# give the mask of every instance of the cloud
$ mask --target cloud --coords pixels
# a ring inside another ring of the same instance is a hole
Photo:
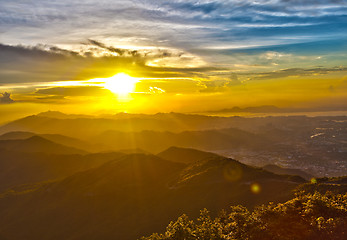
[[[219,92],[223,92],[227,90],[227,81],[221,80],[217,80],[219,81],[202,81],[201,83],[202,89],[199,91],[202,93],[208,93]]]
[[[151,0],[127,0],[117,1],[117,4],[110,4],[106,1],[89,0],[84,2],[63,0],[58,2],[40,0],[30,1],[1,1],[0,20],[0,30],[3,42],[11,44],[34,44],[40,42],[51,44],[56,43],[73,45],[78,48],[85,39],[92,39],[98,45],[102,39],[106,39],[115,45],[157,46],[188,50],[192,48],[202,48],[206,46],[222,46],[226,43],[238,45],[247,42],[256,42],[258,46],[275,39],[276,44],[282,44],[283,38],[289,43],[307,42],[324,38],[334,39],[346,36],[346,15],[347,5],[345,0],[326,1],[320,0],[301,1],[297,0],[247,0],[243,1],[235,0],[214,0],[188,0],[184,1],[178,0],[169,1]],[[123,54],[122,48],[116,47],[113,51]],[[258,42],[259,37],[265,38]],[[304,40],[299,38],[306,36]]]
[[[195,52],[191,53],[169,49],[137,49],[135,54],[133,49],[125,49],[107,45],[102,42],[94,40],[90,40],[85,43],[85,48],[75,51],[50,45],[22,46],[12,46],[0,44],[0,50],[2,54],[0,61],[0,81],[3,91],[28,92],[38,95],[36,99],[45,100],[64,100],[64,97],[95,96],[105,94],[109,91],[97,86],[73,86],[67,87],[60,84],[65,81],[82,81],[97,78],[108,78],[119,72],[125,72],[135,77],[150,79],[138,83],[138,92],[150,92],[150,87],[154,88],[152,92],[157,88],[164,90],[166,94],[177,93],[198,93],[225,92],[250,80],[260,80],[282,78],[292,76],[305,76],[330,73],[340,71],[346,71],[345,67],[312,67],[313,64],[317,65],[327,60],[327,54],[323,57],[311,56],[300,56],[283,51],[255,50],[247,52],[233,51],[225,53],[224,67],[214,67],[213,64],[202,66],[198,66],[199,58]],[[301,68],[291,66],[300,64]],[[16,90],[16,86],[22,87]],[[39,89],[33,91],[33,87]]]
[[[162,94],[166,92],[166,91],[158,87],[149,87],[149,93],[152,94]]]
[[[298,77],[316,75],[323,75],[335,72],[347,72],[347,67],[334,67],[332,68],[315,68],[311,69],[295,68],[281,70],[277,71],[269,72],[258,73],[252,78],[255,80],[261,80],[272,79],[290,77]]]
[[[106,45],[100,42],[92,40],[93,44],[79,51],[66,50],[55,46],[47,45],[38,45],[33,47],[20,45],[14,46],[0,44],[0,84],[9,84],[39,82],[51,82],[71,80],[83,80],[95,78],[109,77],[119,72],[128,72],[132,75],[136,75],[140,77],[179,77],[183,74],[194,77],[195,73],[208,71],[210,68],[201,67],[201,61],[197,56],[172,49],[150,49],[140,50],[122,49]],[[167,63],[164,67],[160,65],[161,59],[166,59]],[[148,64],[155,61],[159,64]]]
[[[90,39],[87,40],[90,42],[90,43],[103,49],[105,49],[112,53],[116,53],[118,56],[122,56],[126,54],[126,55],[130,55],[134,57],[135,56],[138,54],[138,51],[134,50],[129,50],[123,49],[107,46],[104,44],[98,41]]]
[[[7,92],[3,92],[5,93],[0,93],[2,96],[0,98],[0,104],[7,104],[14,103],[14,101],[11,97],[11,94]]]
[[[190,94],[198,92],[201,88],[200,81],[192,79],[187,78],[183,78],[179,79],[180,78],[172,79],[152,79],[148,79],[142,80],[136,84],[136,92],[142,93],[159,94],[157,93],[163,94],[161,93],[172,94]]]
[[[227,73],[220,74],[215,76],[217,80],[213,80],[207,81],[202,80],[200,84],[201,84],[202,88],[200,91],[202,93],[211,93],[224,92],[228,91],[233,87],[242,85],[243,83],[239,78],[238,74],[234,73],[235,72],[231,72],[226,74]]]
[[[52,87],[48,88],[40,89],[36,91],[36,94],[45,95],[51,95],[50,99],[55,97],[62,96],[92,96],[105,95],[109,94],[109,91],[101,87],[93,86],[79,86],[75,87]]]
[[[327,74],[340,71],[332,66],[346,65],[347,14],[347,2],[343,0],[310,0],[306,1],[292,0],[184,0],[163,1],[159,0],[123,0],[111,5],[108,1],[89,0],[85,1],[46,1],[42,0],[14,1],[0,0],[0,31],[2,44],[0,44],[0,91],[12,91],[17,98],[19,92],[29,92],[42,101],[64,100],[70,97],[86,96],[99,93],[100,89],[56,87],[46,84],[64,81],[75,81],[109,77],[119,72],[126,72],[134,77],[155,78],[162,78],[167,80],[153,80],[141,83],[144,92],[159,92],[161,88],[167,95],[176,93],[227,92],[232,88],[246,84],[249,79],[259,80],[276,79],[292,76],[309,76],[317,74]]]
[[[279,52],[272,51],[268,51],[266,52],[259,57],[262,58],[269,60],[277,60],[279,59],[292,57],[292,54],[281,53]]]

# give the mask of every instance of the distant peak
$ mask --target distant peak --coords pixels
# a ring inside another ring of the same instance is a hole
[[[174,146],[172,146],[156,155],[164,159],[175,162],[190,163],[213,157],[219,157],[219,155],[209,152],[199,150],[191,148],[186,148]]]
[[[47,112],[42,112],[38,114],[37,115],[37,116],[52,117],[64,117],[68,115],[59,111],[45,111]]]
[[[58,111],[45,111],[47,112],[42,112],[34,116],[44,117],[60,119],[67,119],[84,118],[93,118],[95,117],[91,115],[79,114],[68,114]]]
[[[230,108],[223,109],[219,111],[215,111],[218,112],[243,112],[258,113],[275,112],[277,112],[282,110],[284,110],[273,105],[263,105],[261,106],[257,106],[247,107],[241,108],[237,106]]]
[[[40,141],[51,142],[51,141],[44,138],[40,136],[36,135],[30,137],[24,140],[27,141]]]

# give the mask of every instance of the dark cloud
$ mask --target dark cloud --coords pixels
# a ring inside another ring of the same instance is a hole
[[[179,9],[185,12],[191,13],[192,12],[200,12],[204,14],[209,14],[214,11],[219,9],[219,8],[223,6],[220,2],[214,1],[216,2],[209,2],[191,1],[171,1],[167,2],[164,2],[163,5],[165,6],[169,6],[170,8]]]
[[[226,86],[233,86],[242,84],[242,83],[239,79],[237,74],[235,73],[231,73],[230,78],[230,79],[226,84]]]
[[[111,52],[116,53],[120,56],[127,54],[128,55],[135,56],[139,53],[135,50],[129,50],[123,49],[107,46],[104,44],[98,41],[90,39],[88,39],[89,42],[94,45],[107,50]]]
[[[157,49],[153,51],[149,51],[141,50],[142,51],[136,50],[132,50],[128,49],[118,48],[112,46],[108,46],[102,42],[90,39],[87,39],[89,43],[98,47],[106,50],[112,53],[116,53],[119,56],[127,57],[140,58],[153,59],[157,58],[174,57],[180,57],[185,53],[181,52],[177,53],[173,53],[163,49]]]
[[[44,100],[44,102],[47,102],[47,100],[53,100],[51,101],[56,102],[56,100],[63,100],[66,98],[63,96],[46,96],[44,97],[37,97],[36,99],[40,100]]]
[[[131,75],[141,77],[191,77],[203,75],[204,73],[218,68],[206,67],[195,67],[187,68],[150,66],[146,63],[152,60],[166,58],[175,58],[175,61],[185,63],[191,60],[181,52],[171,52],[167,50],[160,49],[136,51],[125,49],[120,49],[108,46],[100,42],[93,40],[93,45],[108,51],[109,53],[116,52],[122,54],[117,56],[110,54],[105,54],[100,56],[96,56],[100,49],[94,49],[84,50],[79,52],[66,50],[54,46],[44,45],[38,45],[34,47],[28,47],[20,45],[16,46],[12,46],[0,44],[0,84],[9,84],[39,82],[46,82],[72,80],[84,80],[94,78],[110,77],[118,72],[129,72]]]
[[[217,80],[215,81],[203,81],[202,80],[201,85],[203,88],[199,91],[202,93],[222,92],[226,91],[227,89],[227,85],[226,87],[227,81],[223,80]]]
[[[5,93],[0,93],[2,96],[0,96],[0,104],[7,104],[14,103],[14,100],[11,98],[11,94],[7,92],[3,92]]]
[[[241,85],[242,83],[239,79],[237,74],[235,73],[230,73],[230,75],[225,77],[221,76],[218,78],[224,78],[221,80],[205,81],[201,81],[201,84],[203,87],[204,88],[199,91],[201,92],[209,93],[216,92],[224,92],[230,90],[230,87]]]
[[[93,96],[104,95],[108,93],[109,93],[109,91],[100,87],[94,86],[78,86],[74,87],[54,87],[36,90],[36,94],[48,95],[52,95],[48,98],[58,98],[61,96]]]

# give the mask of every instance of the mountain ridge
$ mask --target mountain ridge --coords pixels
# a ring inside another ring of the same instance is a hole
[[[0,149],[12,150],[26,152],[41,152],[49,153],[72,154],[86,154],[87,152],[83,150],[78,149],[53,142],[40,136],[34,135],[34,136],[24,139],[4,140],[0,140]]]
[[[0,196],[0,214],[7,217],[0,221],[0,230],[5,238],[9,236],[13,239],[21,239],[25,236],[29,240],[37,239],[39,235],[51,240],[65,239],[73,235],[75,240],[118,239],[134,239],[163,229],[168,222],[184,213],[194,216],[198,215],[200,209],[207,207],[214,213],[232,204],[246,203],[249,207],[269,201],[278,201],[287,199],[292,196],[291,190],[299,185],[301,181],[293,180],[289,181],[286,177],[270,173],[263,170],[249,167],[234,160],[218,156],[200,160],[189,165],[165,160],[157,156],[149,154],[132,154],[124,155],[117,159],[108,161],[102,165],[79,172],[60,180],[54,181],[17,194],[13,191]],[[258,193],[252,192],[252,184],[258,184],[263,189]],[[238,170],[242,170],[242,174],[238,176]],[[20,213],[21,220],[16,219]],[[13,229],[21,229],[20,233]],[[228,173],[229,177],[224,174]]]

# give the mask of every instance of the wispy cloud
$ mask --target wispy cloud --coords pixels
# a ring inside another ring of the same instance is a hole
[[[52,44],[78,44],[85,39],[108,39],[116,44],[122,44],[122,40],[130,36],[138,40],[137,45],[168,46],[187,49],[193,46],[197,47],[208,44],[217,46],[224,43],[242,41],[259,35],[264,36],[256,29],[273,29],[265,33],[270,38],[279,34],[284,34],[288,36],[301,36],[303,30],[307,34],[318,36],[325,36],[346,30],[347,4],[346,0],[326,1],[299,1],[279,0],[239,1],[235,0],[223,1],[199,1],[195,0],[177,1],[164,1],[124,0],[115,2],[90,0],[86,1],[49,1],[37,0],[35,1],[1,1],[0,17],[2,37],[2,42],[14,44],[22,43],[29,44],[42,42]],[[324,28],[313,28],[325,24]],[[298,42],[292,39],[293,44]]]

